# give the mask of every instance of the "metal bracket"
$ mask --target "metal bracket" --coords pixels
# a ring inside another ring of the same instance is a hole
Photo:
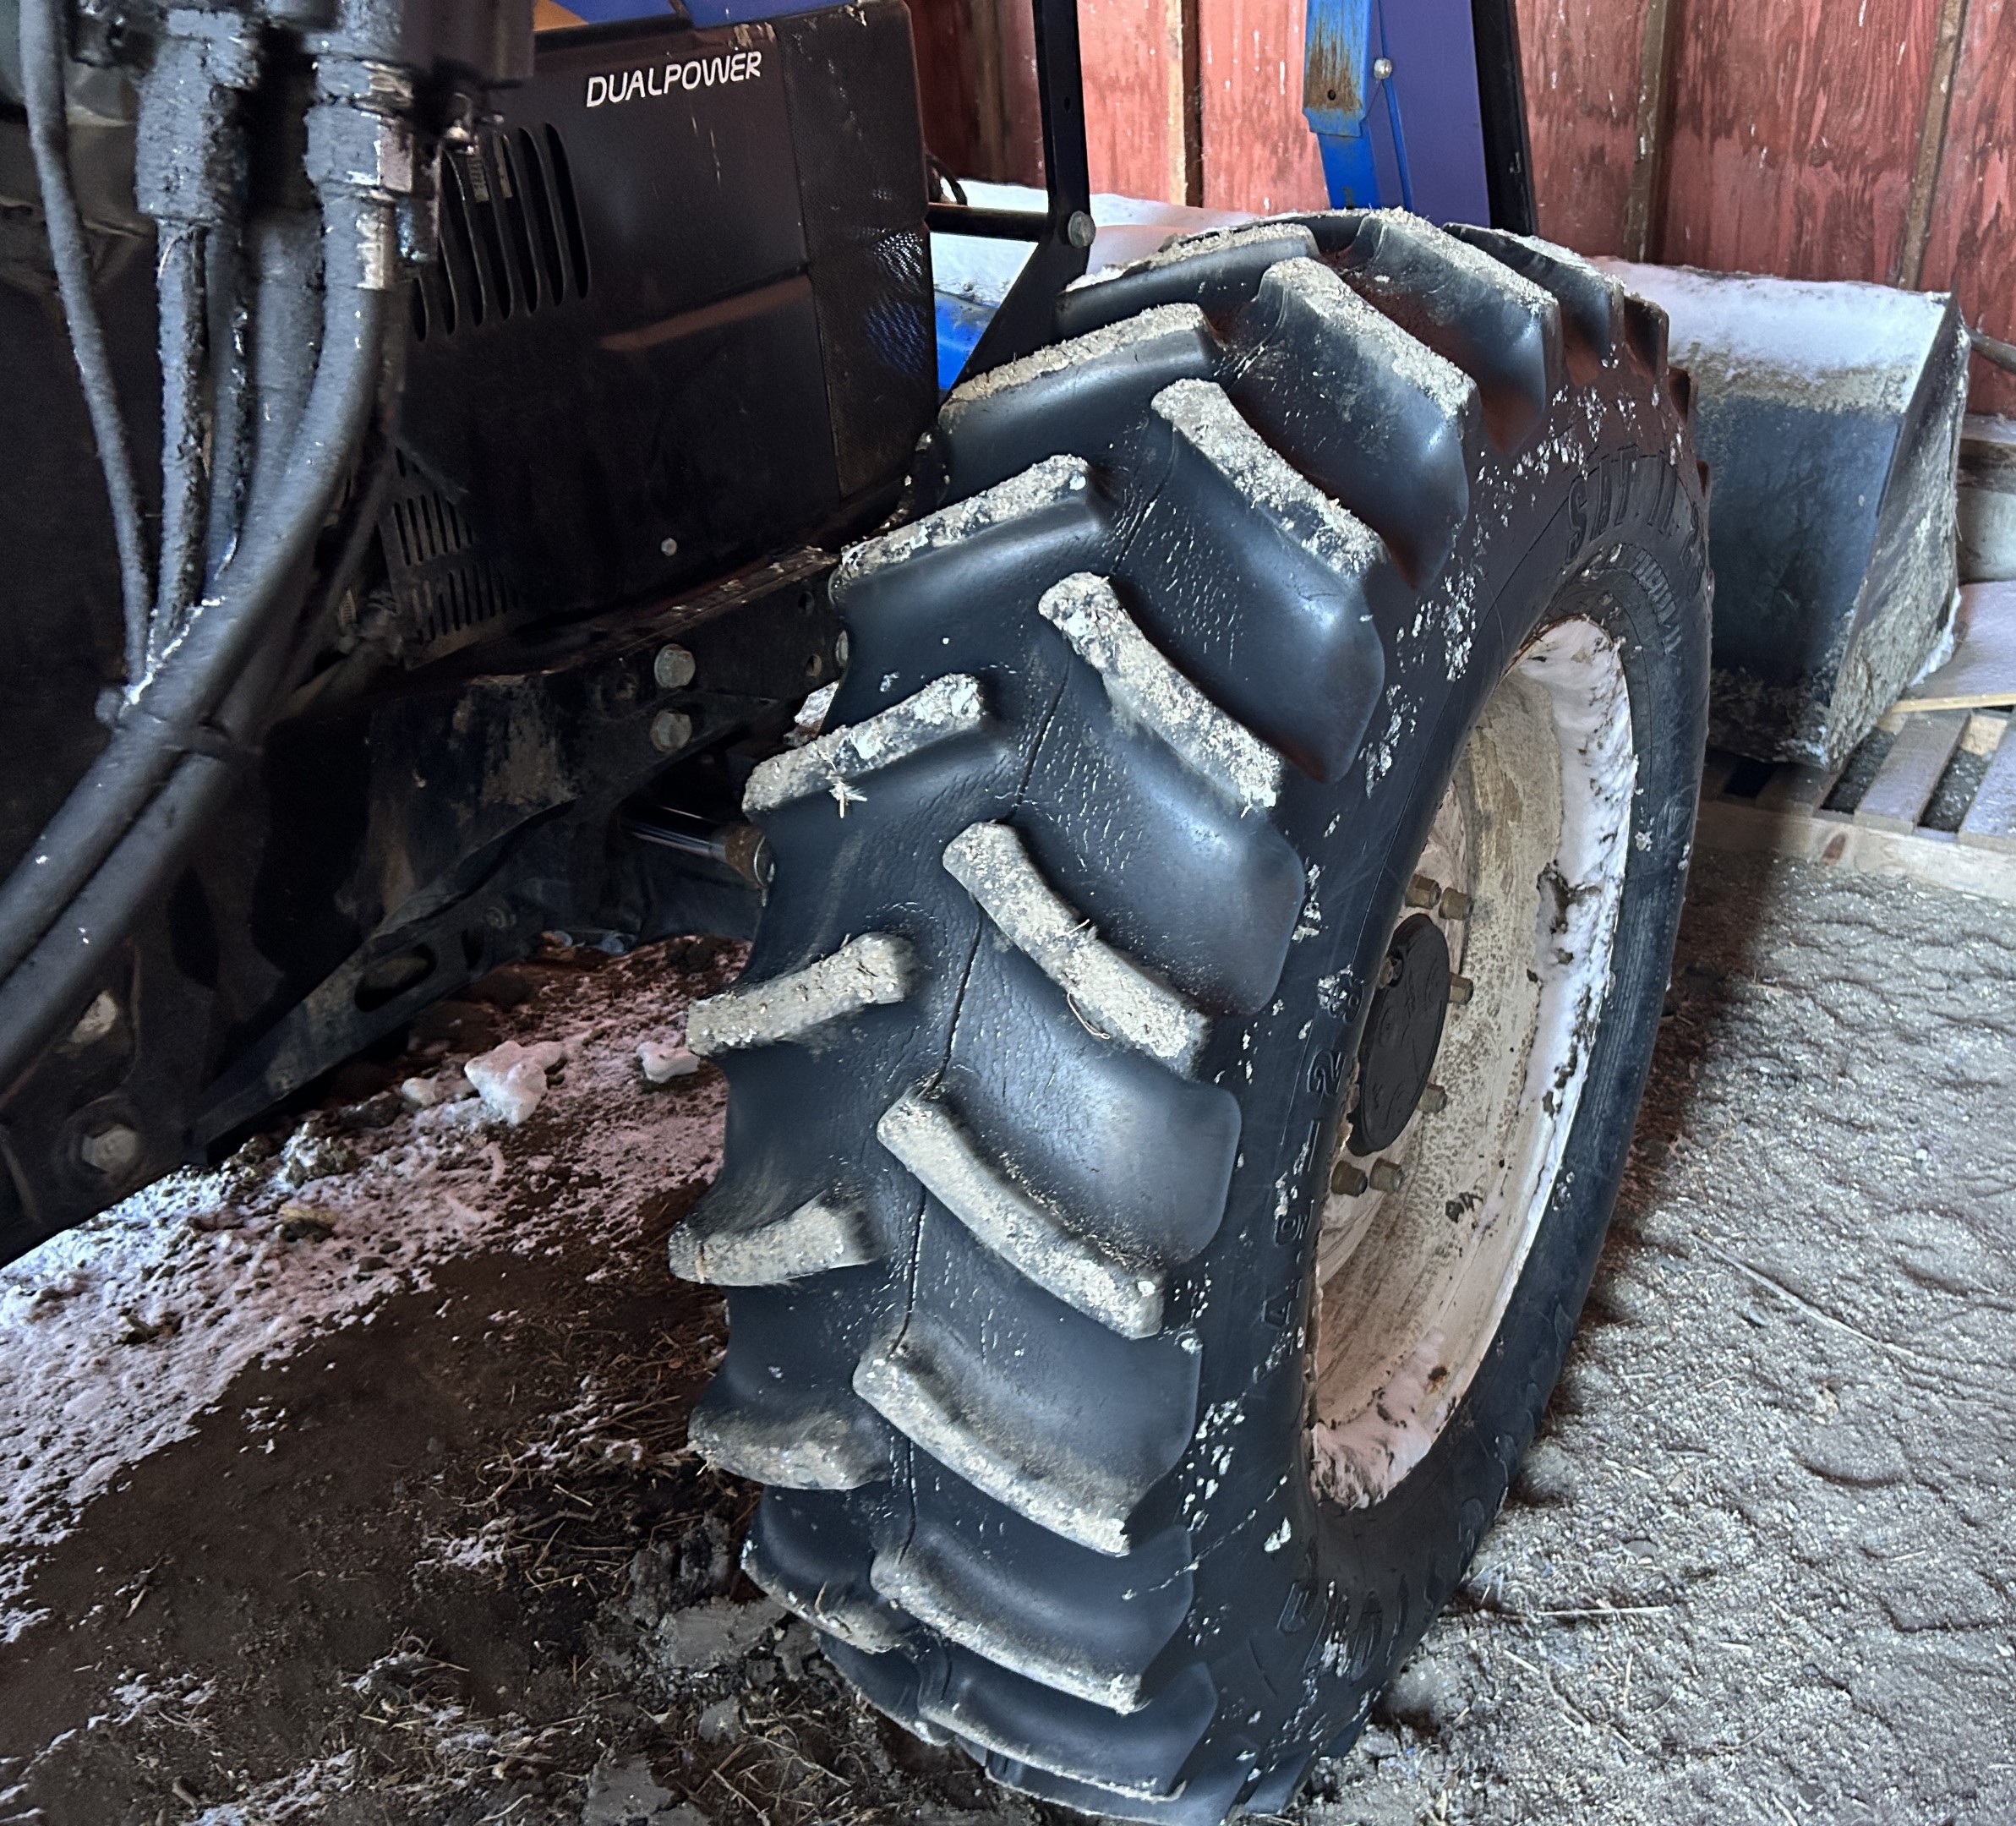
[[[1319,142],[1327,192],[1333,208],[1375,208],[1394,201],[1412,209],[1412,188],[1398,101],[1391,83],[1382,0],[1311,0],[1306,14],[1303,112]],[[1382,195],[1370,121],[1371,109],[1384,106],[1391,135],[1400,195],[1396,198]]]
[[[1067,286],[1086,271],[1094,233],[1085,134],[1083,83],[1076,0],[1034,0],[1035,52],[1048,205],[1045,214],[933,204],[926,213],[930,228],[941,232],[1033,241],[1035,244],[1017,279],[981,336],[959,376],[962,382],[1032,352],[1055,339],[1055,301]]]

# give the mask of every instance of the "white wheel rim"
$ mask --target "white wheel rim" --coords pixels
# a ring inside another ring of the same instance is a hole
[[[1380,1501],[1424,1458],[1478,1373],[1519,1280],[1553,1191],[1587,1079],[1591,1046],[1610,984],[1636,773],[1628,692],[1615,641],[1593,622],[1578,617],[1552,626],[1524,649],[1500,681],[1466,746],[1412,874],[1471,897],[1467,917],[1459,901],[1428,909],[1449,944],[1452,969],[1475,986],[1468,1003],[1450,1007],[1432,1078],[1448,1100],[1439,1113],[1418,1107],[1396,1140],[1374,1157],[1351,1154],[1344,1123],[1336,1161],[1347,1169],[1399,1168],[1397,1188],[1328,1194],[1318,1244],[1311,1467],[1319,1490],[1348,1508]]]

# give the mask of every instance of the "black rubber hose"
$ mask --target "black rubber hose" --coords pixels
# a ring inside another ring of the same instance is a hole
[[[1969,335],[1974,352],[1991,364],[2009,372],[2016,373],[2016,345],[1989,335],[1977,329],[1970,331]]]
[[[134,465],[94,293],[89,251],[70,178],[63,71],[64,54],[60,0],[19,0],[19,36],[24,98],[51,254],[112,510],[122,582],[128,681],[136,686],[145,675],[147,632],[153,594]]]
[[[235,549],[245,507],[250,460],[248,369],[249,313],[247,300],[243,216],[235,213],[224,227],[207,235],[205,291],[209,304],[212,376],[212,429],[205,577],[214,581]]]
[[[156,905],[172,889],[194,834],[209,822],[231,785],[233,770],[226,760],[207,755],[184,755],[166,784],[129,827],[112,858],[67,906],[63,929],[33,951],[0,985],[0,1085],[8,1082],[57,1036],[65,1020],[73,1019],[110,954],[130,932],[135,913],[141,906]]]
[[[207,231],[198,224],[165,226],[156,265],[158,335],[162,396],[162,500],[160,567],[148,648],[148,665],[156,666],[180,630],[203,584],[207,531],[206,407],[208,357],[206,256]]]
[[[117,850],[130,828],[185,755],[227,747],[249,732],[243,727],[211,728],[209,722],[271,626],[270,615],[306,562],[376,407],[384,339],[393,320],[393,293],[363,287],[362,249],[387,239],[389,205],[346,196],[331,201],[325,233],[322,355],[286,468],[270,491],[255,490],[238,547],[177,649],[123,714],[107,746],[0,889],[0,976],[9,976],[32,952],[76,943],[72,925],[56,926],[71,900],[102,871],[118,871]],[[0,1031],[0,1083],[19,1061],[14,1032]]]

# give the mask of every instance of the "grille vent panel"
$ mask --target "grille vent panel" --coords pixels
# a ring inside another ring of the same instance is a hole
[[[586,298],[589,286],[589,265],[581,215],[565,145],[557,129],[549,123],[536,130],[482,128],[473,144],[445,153],[441,164],[440,258],[423,271],[412,292],[413,331],[419,340],[452,337],[489,324]]]
[[[403,656],[407,665],[420,664],[468,643],[514,617],[522,605],[517,593],[483,555],[466,519],[457,507],[415,467],[402,451],[396,453],[395,472],[378,524],[396,612]]]

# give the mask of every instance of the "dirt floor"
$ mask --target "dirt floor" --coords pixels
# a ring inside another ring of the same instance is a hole
[[[718,1305],[664,1277],[659,1244],[714,1167],[723,1094],[711,1069],[647,1085],[637,1047],[677,1047],[686,1003],[733,976],[735,952],[697,941],[619,959],[554,951],[430,1016],[406,1058],[351,1069],[327,1110],[210,1173],[167,1183],[0,1276],[0,1822],[630,1826],[1065,1821],[987,1787],[957,1755],[919,1746],[854,1703],[811,1644],[733,1570],[750,1491],[684,1453],[684,1414],[720,1343]],[[1708,856],[1699,863],[1654,1079],[1605,1266],[1546,1431],[1466,1585],[1350,1757],[1319,1767],[1297,1822],[2010,1822],[2016,1812],[2016,917],[1992,903],[1791,865]],[[465,1085],[459,1062],[515,1040],[486,1097],[423,1102]]]

